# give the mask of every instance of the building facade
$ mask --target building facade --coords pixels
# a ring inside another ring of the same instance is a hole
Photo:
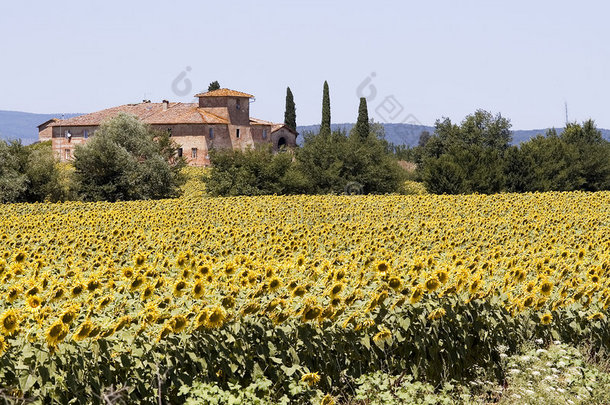
[[[69,161],[73,156],[75,146],[86,142],[95,132],[103,122],[112,118],[122,112],[134,115],[154,129],[168,131],[173,139],[180,148],[178,153],[186,158],[189,165],[196,166],[206,166],[210,164],[208,150],[215,148],[227,148],[242,150],[264,144],[270,144],[275,151],[283,147],[295,147],[298,133],[284,124],[279,124],[250,117],[249,108],[252,95],[228,89],[221,89],[197,95],[198,103],[184,103],[164,101],[160,103],[153,103],[146,101],[136,104],[128,104],[63,120],[54,120],[46,122],[39,127],[39,138],[44,141],[51,135],[53,150],[61,161]]]

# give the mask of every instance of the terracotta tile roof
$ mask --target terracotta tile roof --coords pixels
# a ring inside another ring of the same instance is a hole
[[[144,122],[150,124],[226,124],[229,122],[224,118],[198,107],[197,103],[178,103],[174,102],[168,104],[168,108],[164,110],[164,103],[149,103],[129,104],[110,108],[92,113],[54,122],[51,126],[98,126],[103,122],[117,115],[122,112],[134,115]]]
[[[237,91],[225,88],[216,90],[197,94],[196,93],[195,97],[228,97],[226,96],[235,97],[241,97],[254,98],[253,95]]]
[[[44,126],[50,126],[49,124],[60,121],[58,118],[52,118],[37,126],[39,129]]]
[[[272,127],[271,131],[272,133],[277,131],[283,128],[287,129],[288,131],[294,133],[296,136],[299,133],[289,127],[285,124],[274,124]]]
[[[296,135],[299,133],[295,131],[290,128],[285,124],[281,123],[275,123],[252,117],[250,117],[250,124],[253,125],[266,125],[271,126],[271,131],[272,133],[284,128],[293,133]]]
[[[252,117],[250,117],[250,124],[253,125],[271,125],[269,126],[278,125],[272,122],[260,119]]]

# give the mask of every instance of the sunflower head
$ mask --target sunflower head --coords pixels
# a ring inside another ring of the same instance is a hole
[[[551,323],[553,318],[551,313],[544,313],[540,318],[540,323],[543,325],[547,325]]]
[[[26,301],[28,306],[33,309],[38,308],[41,304],[42,302],[40,298],[36,295],[32,296],[28,296],[28,297]]]
[[[274,291],[281,287],[281,280],[277,277],[272,277],[269,281],[269,289],[270,291]]]
[[[10,335],[14,333],[18,329],[19,323],[19,317],[17,312],[13,309],[9,309],[3,313],[0,317],[0,329],[4,335]]]
[[[206,325],[209,328],[218,328],[223,325],[226,318],[226,314],[224,310],[220,307],[215,307],[209,310]]]
[[[422,286],[416,286],[412,291],[409,300],[411,304],[417,303],[418,302],[422,299],[424,292],[424,290],[420,287]]]
[[[184,293],[184,291],[188,286],[186,282],[186,281],[181,279],[175,283],[173,291],[174,296],[179,297]]]
[[[187,318],[183,315],[175,315],[170,321],[171,328],[174,333],[179,333],[186,329],[187,325],[188,327],[188,322]]]
[[[377,271],[382,273],[388,271],[390,267],[389,264],[385,261],[380,261],[376,263],[375,268]]]
[[[427,318],[430,320],[436,320],[441,318],[446,315],[446,312],[444,308],[438,308],[430,312]]]
[[[58,320],[48,328],[46,332],[46,340],[49,346],[55,347],[60,342],[65,338],[69,330],[69,326],[65,324],[60,320]]]
[[[313,373],[307,373],[302,376],[301,381],[302,382],[307,384],[311,387],[315,385],[320,381],[320,377],[317,371]]]
[[[144,265],[146,261],[146,257],[141,253],[138,254],[134,256],[134,263],[136,267],[140,267]]]
[[[93,324],[88,320],[82,323],[75,333],[73,337],[73,340],[78,341],[76,342],[81,341],[88,337],[93,328]]]
[[[427,279],[425,283],[425,287],[428,292],[432,292],[436,290],[440,285],[441,284],[437,277],[431,277]]]
[[[330,292],[331,297],[333,297],[333,298],[339,295],[342,291],[344,287],[344,284],[339,282],[340,283],[336,283],[332,288]]]
[[[540,286],[540,291],[543,295],[548,296],[551,294],[553,287],[553,283],[547,280],[548,281],[544,281]]]
[[[393,289],[394,291],[398,291],[400,290],[402,286],[402,282],[400,278],[394,276],[389,279],[388,282],[389,287]]]
[[[392,338],[392,334],[390,330],[386,328],[384,328],[372,337],[375,342],[380,342],[389,340]]]
[[[204,285],[202,281],[197,281],[193,286],[192,293],[193,297],[197,299],[201,298],[204,295],[205,291]]]

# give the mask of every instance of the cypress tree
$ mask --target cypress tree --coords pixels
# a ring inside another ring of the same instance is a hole
[[[355,133],[359,140],[364,141],[368,138],[370,131],[368,114],[366,98],[360,97],[360,102],[357,122],[354,129]]]
[[[208,91],[220,90],[220,85],[218,81],[214,81],[210,83],[208,87]]]
[[[330,104],[329,87],[327,81],[324,82],[323,93],[322,120],[320,130],[320,134],[325,134],[330,135],[331,131],[331,117]]]
[[[296,109],[294,101],[293,95],[289,87],[287,87],[286,99],[285,106],[285,114],[284,123],[290,128],[296,131]]]

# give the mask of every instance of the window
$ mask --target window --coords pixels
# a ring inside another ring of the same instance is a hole
[[[238,129],[240,128],[236,129],[236,138],[240,138],[240,129]]]
[[[71,154],[70,149],[65,149],[65,159],[68,160],[70,159]]]
[[[236,109],[239,110],[240,108],[240,100],[238,99],[236,99]]]
[[[214,128],[209,128],[209,138],[212,139],[214,138]]]
[[[167,132],[169,137],[173,136],[172,135],[172,128],[167,128]]]
[[[88,137],[88,130],[84,129],[86,130],[83,130],[83,135],[84,139],[87,139]]]
[[[70,130],[66,130],[65,133],[65,137],[68,141],[69,143],[71,140],[72,134],[68,131]]]
[[[197,157],[197,148],[192,148],[191,151],[191,157],[194,159],[198,158]]]
[[[262,139],[266,139],[267,137],[267,129],[263,129],[262,135]]]
[[[178,157],[182,157],[183,155],[183,148],[178,148],[177,153]]]

